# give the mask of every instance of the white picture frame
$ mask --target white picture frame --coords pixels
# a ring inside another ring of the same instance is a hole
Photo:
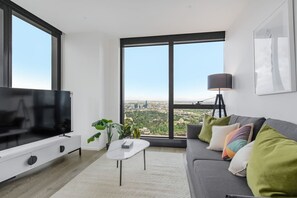
[[[255,91],[257,95],[262,95],[282,93],[292,92],[296,91],[296,85],[295,44],[294,25],[293,4],[293,0],[285,0],[277,10],[276,10],[255,29],[253,33],[254,39],[254,71]]]

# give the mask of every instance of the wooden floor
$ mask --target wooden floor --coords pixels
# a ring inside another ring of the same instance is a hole
[[[56,192],[92,163],[102,156],[106,152],[105,148],[100,151],[89,151],[83,150],[80,158],[77,152],[72,153],[40,168],[36,169],[32,172],[27,173],[13,180],[2,183],[0,183],[0,198],[48,198]],[[174,152],[181,153],[185,152],[185,149],[177,148],[151,147],[147,150],[151,151],[166,152]]]

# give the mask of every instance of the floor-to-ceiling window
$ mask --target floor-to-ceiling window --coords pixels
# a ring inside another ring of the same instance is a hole
[[[223,72],[223,48],[224,42],[220,41],[218,42],[207,42],[175,44],[174,47],[174,106],[178,106],[178,104],[196,104],[199,100],[201,104],[213,104],[217,92],[209,91],[207,89],[207,75]],[[197,124],[197,122],[202,122],[203,115],[212,113],[212,109],[174,108],[174,137],[185,137],[187,124]]]
[[[121,121],[132,120],[139,129],[143,138],[148,138],[157,140],[161,137],[172,141],[176,140],[180,140],[186,137],[186,128],[187,124],[196,124],[201,122],[204,114],[211,114],[216,93],[207,90],[207,76],[211,74],[223,72],[223,58],[224,32],[214,32],[210,33],[202,33],[182,35],[174,35],[151,37],[121,39]]]
[[[159,45],[155,46],[140,46],[128,47],[124,49],[125,56],[124,63],[127,66],[125,70],[125,117],[133,119],[134,122],[138,124],[141,134],[145,136],[164,136],[168,137],[169,132],[168,125],[168,50],[168,45]]]
[[[59,90],[61,87],[61,36],[62,32],[14,3],[10,1],[0,0],[0,56],[1,60],[0,65],[0,86],[18,88],[45,89],[50,89]]]

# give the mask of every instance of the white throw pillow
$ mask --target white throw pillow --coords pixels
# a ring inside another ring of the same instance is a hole
[[[240,124],[238,123],[236,123],[236,124],[224,126],[213,126],[212,129],[212,138],[211,138],[209,146],[208,145],[207,149],[218,151],[222,151],[224,147],[224,144],[226,136],[231,132],[239,128]]]
[[[243,147],[236,153],[231,162],[228,169],[230,172],[237,176],[244,177],[246,177],[246,170],[248,162],[254,143],[254,141],[253,141]]]

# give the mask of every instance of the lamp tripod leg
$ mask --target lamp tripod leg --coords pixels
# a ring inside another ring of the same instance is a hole
[[[222,96],[221,97],[222,105],[223,107],[224,115],[226,118],[227,115],[225,106],[224,101]]]
[[[221,118],[221,106],[222,108],[221,103],[221,98],[222,94],[221,96],[221,91],[219,87],[218,101],[219,99],[219,118]]]
[[[212,117],[213,115],[213,118],[217,107],[217,104],[219,99],[219,95],[217,94],[216,96],[215,103],[213,107]]]

